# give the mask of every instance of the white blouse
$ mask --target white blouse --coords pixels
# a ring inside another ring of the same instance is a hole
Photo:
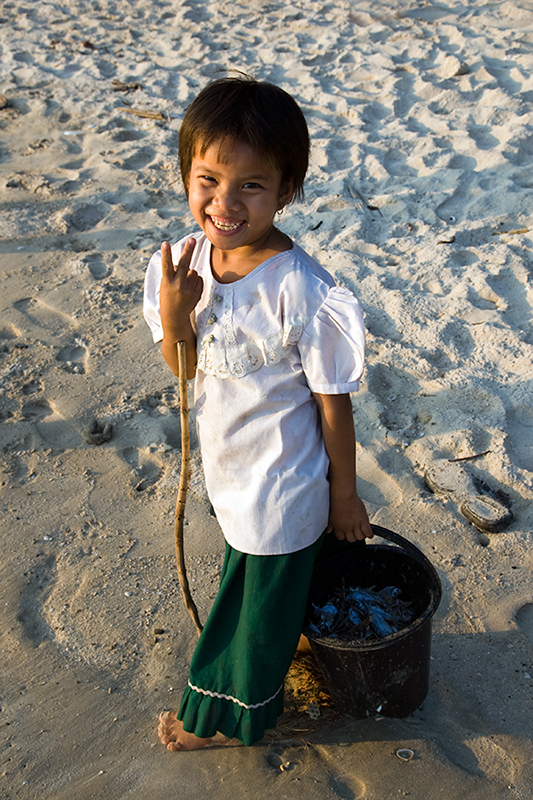
[[[258,555],[278,555],[297,551],[316,542],[328,523],[329,509],[328,458],[325,450],[317,405],[311,393],[340,394],[357,390],[364,363],[364,327],[359,303],[350,291],[335,285],[332,276],[298,246],[267,259],[249,274],[230,284],[220,284],[213,276],[210,264],[211,245],[203,233],[193,234],[197,241],[191,265],[205,281],[202,296],[195,310],[198,364],[194,387],[198,434],[208,493],[227,542],[238,551]],[[162,255],[158,250],[149,263],[145,279],[144,315],[156,342],[163,338],[159,306]],[[178,261],[188,236],[171,247],[174,263]]]

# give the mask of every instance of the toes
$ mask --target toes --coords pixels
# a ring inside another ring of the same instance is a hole
[[[170,729],[166,727],[160,726],[157,732],[160,740],[162,744],[166,745],[176,739],[176,734]]]
[[[167,750],[168,750],[172,752],[180,751],[183,749],[182,746],[179,742],[175,741],[173,742],[169,742],[167,745]]]
[[[163,737],[167,737],[169,742],[172,739],[168,738],[173,732],[173,727],[176,721],[176,712],[172,712],[164,711],[159,716],[159,723],[157,731],[160,739],[163,740]]]

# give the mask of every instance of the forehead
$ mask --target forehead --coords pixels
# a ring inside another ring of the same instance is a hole
[[[197,143],[193,159],[192,166],[208,165],[213,168],[229,168],[256,175],[263,175],[268,177],[277,178],[281,175],[281,171],[273,161],[247,143],[239,140],[226,138],[217,140],[211,143],[202,140]]]

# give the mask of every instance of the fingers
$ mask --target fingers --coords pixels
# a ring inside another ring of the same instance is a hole
[[[374,534],[371,526],[369,522],[364,526],[362,526],[362,530],[364,538],[366,538],[370,539],[374,537]]]
[[[325,533],[329,533],[333,532],[336,538],[341,541],[346,540],[350,542],[361,541],[367,538],[369,539],[373,538],[374,534],[370,525],[371,524],[366,525],[362,524],[359,528],[345,530],[338,528],[334,528],[330,523]]]
[[[161,246],[161,254],[163,274],[170,280],[179,273],[184,275],[188,272],[196,244],[196,240],[191,237],[187,241],[183,249],[177,265],[173,265],[172,252],[170,242],[164,241]]]
[[[176,274],[184,276],[188,273],[190,266],[194,249],[196,245],[196,240],[193,238],[189,238],[186,243],[183,249],[177,265],[174,267]]]
[[[172,259],[171,245],[166,241],[161,244],[162,271],[164,276],[170,279],[174,276],[174,267]]]

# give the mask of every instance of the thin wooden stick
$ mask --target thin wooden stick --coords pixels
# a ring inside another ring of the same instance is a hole
[[[148,119],[152,119],[160,121],[168,121],[166,116],[160,111],[156,112],[148,110],[136,109],[121,108],[121,111],[128,114]]]
[[[529,232],[530,229],[526,228],[521,228],[519,229],[515,229],[506,231],[504,230],[499,230],[493,231],[493,235],[503,236],[504,235],[521,235]]]
[[[185,605],[194,622],[199,636],[202,631],[203,627],[200,621],[197,608],[191,596],[186,570],[184,554],[183,533],[186,498],[190,474],[190,451],[189,416],[187,390],[186,343],[181,341],[177,343],[178,353],[180,408],[181,438],[182,453],[180,478],[175,515],[175,543],[178,575],[181,590]]]
[[[477,459],[490,453],[490,449],[482,452],[473,454],[469,456],[458,457],[454,458],[448,459],[449,462],[457,462]]]

